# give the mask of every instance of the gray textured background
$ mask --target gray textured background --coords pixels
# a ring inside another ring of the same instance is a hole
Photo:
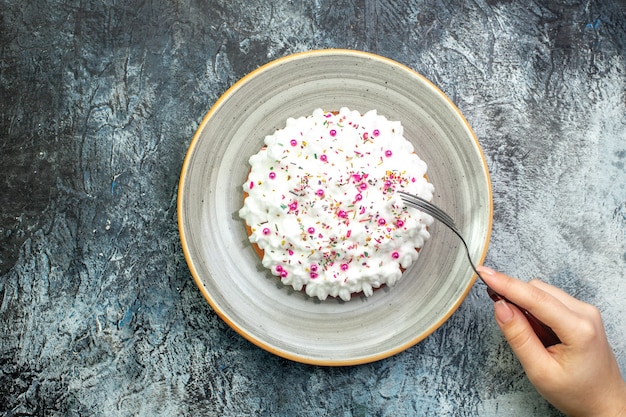
[[[452,98],[468,119],[484,148],[493,182],[495,218],[487,264],[524,279],[539,276],[600,307],[622,371],[626,371],[626,172],[626,109],[625,98],[626,8],[622,0],[556,1],[351,0],[289,1],[33,1],[1,0],[0,39],[0,413],[6,416],[256,415],[263,416],[555,416],[560,415],[536,394],[493,322],[491,301],[477,285],[453,317],[424,342],[392,358],[358,367],[324,368],[287,362],[253,346],[230,329],[213,313],[193,283],[183,257],[176,225],[177,178],[192,135],[208,109],[227,88],[251,70],[275,58],[303,50],[336,47],[365,50],[392,58],[424,74]]]

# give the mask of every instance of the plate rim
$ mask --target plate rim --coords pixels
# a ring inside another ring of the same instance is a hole
[[[463,114],[447,95],[431,81],[415,70],[392,59],[370,52],[347,49],[332,48],[330,49],[316,49],[290,54],[270,61],[253,70],[239,79],[222,94],[209,109],[198,126],[188,147],[182,166],[178,184],[177,207],[178,227],[182,249],[188,267],[196,285],[214,312],[232,329],[249,342],[277,356],[296,362],[321,366],[349,366],[375,362],[395,355],[410,348],[428,337],[454,314],[469,293],[477,278],[475,272],[458,299],[439,320],[415,337],[390,349],[374,354],[355,357],[348,359],[317,359],[278,348],[262,341],[247,332],[230,318],[218,305],[204,285],[196,268],[188,245],[184,228],[185,221],[182,210],[186,177],[196,148],[205,127],[216,111],[243,85],[258,74],[289,61],[297,60],[309,56],[348,55],[377,60],[407,71],[424,82],[446,101],[448,105],[458,116],[469,132],[480,157],[487,184],[487,196],[489,213],[483,250],[476,264],[482,264],[487,254],[491,238],[493,223],[493,193],[490,175],[484,152],[473,129]]]

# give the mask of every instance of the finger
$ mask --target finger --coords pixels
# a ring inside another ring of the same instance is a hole
[[[570,309],[572,315],[578,317],[579,320],[583,318],[593,318],[597,316],[597,308],[594,306],[576,298],[570,295],[566,292],[558,288],[537,279],[533,279],[528,283],[549,293],[560,301]],[[563,318],[567,320],[567,317]]]
[[[577,299],[561,289],[553,286],[541,280],[537,279],[532,279],[529,284],[541,289],[556,298],[564,304],[571,310],[576,310],[582,308],[588,304]]]
[[[523,281],[512,278],[506,275],[481,266],[478,270],[488,286],[517,305],[526,309],[530,312],[538,319],[553,329],[562,340],[561,334],[573,334],[575,331],[576,320],[566,320],[573,314],[566,304],[562,302],[556,297],[547,292],[542,289]]]
[[[536,372],[540,370],[533,369],[539,364],[544,364],[552,360],[549,353],[548,353],[521,311],[504,300],[501,300],[494,303],[494,310],[496,321],[509,345],[520,361],[527,373]]]

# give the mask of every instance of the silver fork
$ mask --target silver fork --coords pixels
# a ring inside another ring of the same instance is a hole
[[[464,246],[467,258],[474,272],[486,286],[488,295],[494,302],[502,300],[514,305],[524,313],[527,319],[545,347],[561,343],[558,337],[550,327],[546,325],[535,317],[529,312],[499,294],[487,285],[483,278],[477,270],[475,265],[472,260],[468,245],[462,235],[459,231],[453,219],[443,210],[426,200],[418,196],[401,191],[398,191],[403,202],[410,206],[430,215],[448,227],[452,232],[458,236]]]

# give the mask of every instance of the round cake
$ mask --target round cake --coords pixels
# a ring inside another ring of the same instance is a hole
[[[284,283],[299,291],[304,289],[308,295],[324,300],[329,296],[349,300],[355,292],[370,296],[375,288],[385,285],[393,286],[402,276],[402,272],[418,258],[419,251],[429,237],[428,227],[433,221],[431,217],[403,203],[397,191],[405,191],[431,201],[434,188],[426,176],[426,163],[419,158],[410,142],[404,138],[401,122],[388,120],[373,109],[365,114],[342,107],[337,113],[316,109],[311,116],[287,119],[285,127],[266,137],[264,147],[248,161],[251,167],[244,188],[244,203],[239,214],[246,224],[250,240],[267,268]]]

